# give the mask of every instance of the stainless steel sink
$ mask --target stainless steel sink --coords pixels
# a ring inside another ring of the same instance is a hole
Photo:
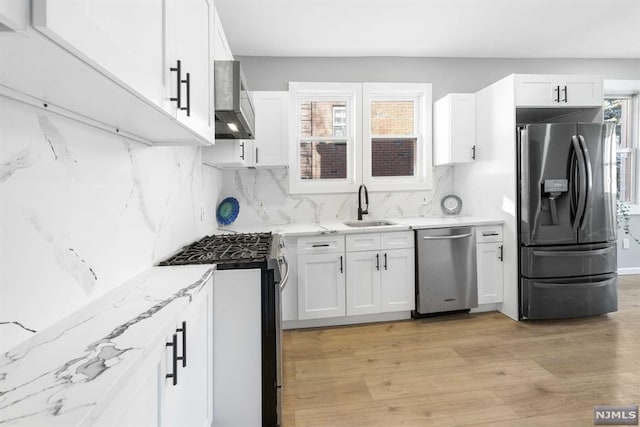
[[[345,225],[351,227],[373,227],[391,225],[395,225],[395,223],[389,221],[383,220],[355,220],[353,221],[346,221],[342,223]]]

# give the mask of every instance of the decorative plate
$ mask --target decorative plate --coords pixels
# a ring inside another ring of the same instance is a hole
[[[223,225],[228,225],[234,222],[238,215],[239,211],[239,203],[237,199],[233,197],[226,197],[218,206],[216,212],[216,216],[217,222]]]
[[[462,206],[462,202],[460,198],[454,195],[448,195],[443,197],[441,201],[441,207],[444,213],[448,215],[456,215],[460,213]]]

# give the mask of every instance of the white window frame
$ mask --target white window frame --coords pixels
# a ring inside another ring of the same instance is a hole
[[[604,86],[605,98],[631,98],[630,115],[630,120],[628,124],[629,136],[631,140],[630,148],[616,148],[616,152],[630,152],[634,153],[635,182],[633,183],[635,192],[635,200],[631,205],[631,214],[636,215],[640,215],[640,80],[604,80]]]
[[[362,105],[363,113],[362,162],[363,182],[370,191],[417,190],[431,190],[433,185],[432,160],[432,84],[400,83],[363,83],[363,100]],[[416,137],[416,145],[414,175],[402,177],[376,177],[372,176],[372,146],[371,142],[374,137],[404,138],[411,137]],[[403,135],[399,136],[387,135],[373,135],[371,131],[371,101],[414,101],[414,135]]]
[[[360,105],[360,101],[362,97],[362,84],[356,83],[289,82],[289,89],[289,132],[292,149],[289,150],[289,193],[294,194],[337,193],[356,192],[358,187],[361,174],[360,160],[362,115]],[[347,140],[347,175],[345,179],[336,179],[302,180],[300,174],[300,142],[304,141],[318,141]],[[299,106],[301,102],[310,100],[328,100],[345,101],[347,105],[347,126],[348,134],[344,137],[300,137],[300,119],[299,114],[300,110]]]

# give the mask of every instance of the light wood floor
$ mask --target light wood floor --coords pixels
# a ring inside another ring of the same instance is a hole
[[[499,313],[448,316],[444,318],[305,330],[286,331],[284,338],[284,426],[439,426],[462,425],[501,426],[592,426],[593,405],[640,404],[640,276],[620,276],[619,311],[608,315],[575,320],[515,322]]]

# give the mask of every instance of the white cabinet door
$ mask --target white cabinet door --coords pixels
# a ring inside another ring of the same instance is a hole
[[[254,162],[256,167],[265,167],[288,166],[288,105],[289,93],[285,91],[256,91],[252,93],[255,112],[255,119]]]
[[[566,92],[566,104],[573,106],[586,106],[601,107],[603,102],[603,94],[602,79],[594,76],[569,76],[561,81],[561,91],[562,93]]]
[[[386,312],[412,310],[415,308],[415,253],[413,248],[401,249],[383,250],[381,262],[382,263],[381,274],[381,306],[382,312]]]
[[[434,103],[434,165],[471,162],[475,160],[475,131],[476,127],[475,110],[475,94],[465,94],[457,93],[448,95]]]
[[[477,268],[478,304],[498,303],[503,301],[503,242],[492,242],[490,243],[481,243],[476,245],[477,259]]]
[[[213,66],[212,59],[214,55],[213,24],[213,0],[174,0],[168,19],[168,25],[174,25],[175,52],[168,57],[173,56],[175,65],[180,60],[180,107],[176,112],[177,119],[207,139],[213,141],[214,137],[213,82]],[[177,96],[177,79],[178,73],[172,71],[171,78],[177,78],[173,85],[173,96]]]
[[[327,253],[329,254],[298,255],[298,316],[299,320],[332,317],[345,316],[345,274],[344,255],[339,253]]]
[[[169,73],[164,64],[166,43],[165,24],[165,2],[161,0],[130,1],[120,0],[67,0],[63,1],[51,0],[33,1],[33,24],[35,28],[103,73],[122,82],[131,89],[163,108],[169,108],[165,83],[165,73]],[[96,102],[108,103],[108,100],[96,99]]]
[[[213,416],[213,341],[212,318],[213,314],[212,289],[208,285],[199,293],[176,325],[173,331],[169,333],[167,341],[173,343],[173,334],[176,333],[176,347],[166,347],[163,368],[161,378],[163,382],[160,405],[161,409],[159,426],[198,426],[211,425]],[[177,384],[173,385],[173,378],[166,378],[166,373],[177,374]],[[175,371],[173,360],[176,355],[179,359]]]
[[[252,140],[217,140],[215,145],[211,147],[204,147],[202,151],[202,157],[203,163],[222,169],[228,169],[241,168],[253,166],[253,144]]]
[[[346,293],[346,315],[354,315],[380,313],[381,309],[380,289],[381,283],[380,268],[381,270],[381,256],[379,251],[364,251],[362,252],[348,252],[346,256],[347,258],[346,268],[347,272]]]
[[[586,106],[601,107],[603,101],[602,80],[601,76],[583,75],[515,75],[516,107],[581,107]]]

